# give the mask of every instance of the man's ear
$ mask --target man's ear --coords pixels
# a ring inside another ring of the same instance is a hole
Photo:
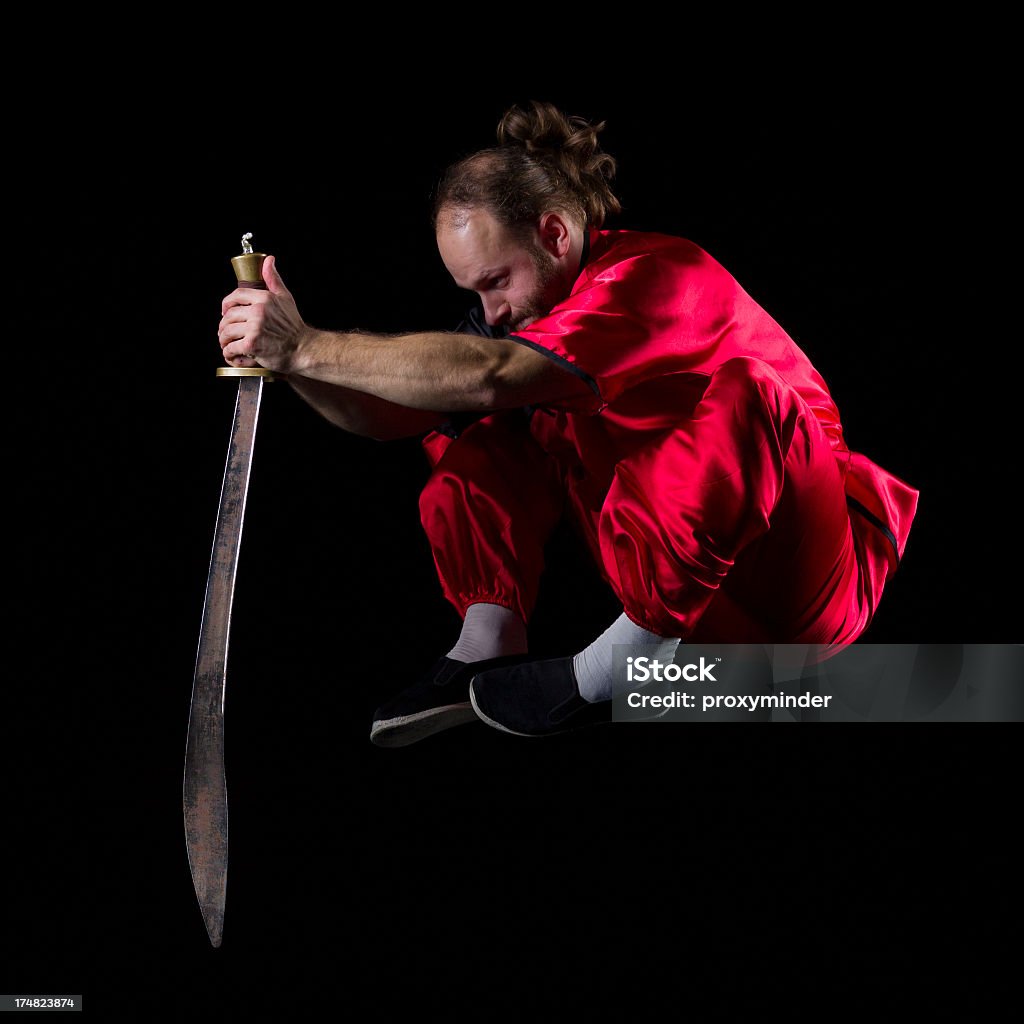
[[[542,248],[556,258],[561,258],[568,252],[571,244],[571,238],[569,222],[565,215],[558,211],[549,211],[541,215],[538,226],[538,232]]]

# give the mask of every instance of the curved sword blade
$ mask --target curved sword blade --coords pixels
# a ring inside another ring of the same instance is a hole
[[[254,443],[264,377],[239,377],[239,387],[223,482],[205,599],[189,720],[184,773],[183,798],[186,843],[193,882],[210,941],[215,948],[221,944],[225,909],[228,856],[227,797],[224,757],[224,704],[231,609]]]

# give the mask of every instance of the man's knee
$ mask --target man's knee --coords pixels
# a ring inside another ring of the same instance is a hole
[[[492,505],[502,510],[502,519],[525,504],[540,519],[545,518],[550,510],[561,507],[562,498],[556,465],[528,431],[528,420],[517,410],[500,412],[474,422],[455,438],[450,440],[433,463],[431,473],[420,494],[419,503],[421,518],[436,513],[438,505],[476,503],[485,509]]]
[[[742,437],[753,451],[766,440],[784,459],[795,437],[801,432],[801,423],[816,435],[821,432],[813,415],[797,392],[768,364],[756,358],[736,357],[725,362],[713,372],[704,397],[707,411],[719,411],[731,426],[732,432]]]
[[[419,508],[421,519],[425,525],[428,518],[436,515],[439,508],[444,508],[454,503],[459,505],[473,486],[486,486],[488,475],[494,473],[493,461],[488,459],[486,448],[470,430],[450,441],[433,465],[430,474],[419,495]]]
[[[759,359],[748,357],[734,357],[724,362],[713,371],[704,395],[729,396],[740,410],[751,410],[774,404],[779,393],[790,390],[788,386],[770,365]]]

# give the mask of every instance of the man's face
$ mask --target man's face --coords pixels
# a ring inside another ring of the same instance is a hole
[[[470,210],[462,227],[456,227],[450,218],[441,217],[438,222],[437,241],[442,260],[458,286],[480,295],[487,324],[494,326],[503,325],[511,331],[522,329],[546,314],[571,291],[572,280],[562,262],[541,246],[538,240],[524,242],[486,210]]]

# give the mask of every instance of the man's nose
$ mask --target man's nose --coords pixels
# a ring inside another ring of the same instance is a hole
[[[484,312],[486,321],[489,326],[499,326],[508,320],[511,315],[511,308],[509,303],[504,300],[499,300],[483,297],[483,302]]]

